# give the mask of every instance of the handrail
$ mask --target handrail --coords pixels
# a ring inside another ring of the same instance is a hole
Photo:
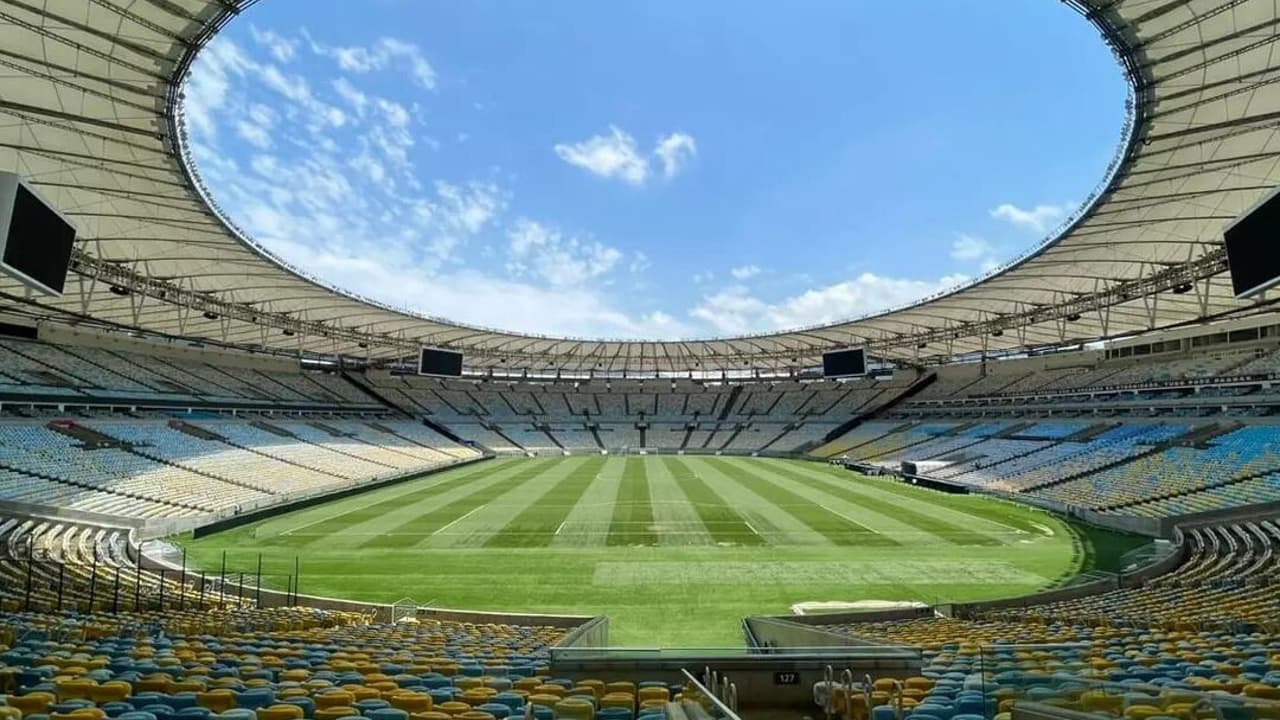
[[[742,720],[734,708],[721,699],[716,693],[711,691],[696,677],[685,668],[680,671],[688,683],[692,684],[696,690],[708,700],[722,716],[728,720]],[[729,685],[733,692],[734,698],[736,702],[736,687]],[[715,675],[716,673],[707,668],[706,672]]]

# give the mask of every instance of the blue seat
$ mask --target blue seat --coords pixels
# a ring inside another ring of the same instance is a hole
[[[505,704],[494,702],[480,704],[476,709],[483,712],[486,712],[492,715],[498,720],[503,720],[512,714],[512,708]]]
[[[299,706],[303,709],[304,717],[309,719],[314,717],[315,713],[315,702],[310,697],[300,696],[283,699],[280,703]]]

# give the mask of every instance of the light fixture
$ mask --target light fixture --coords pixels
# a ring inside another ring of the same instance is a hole
[[[203,317],[209,320],[219,320],[219,315],[211,311],[206,311],[203,313]]]
[[[117,285],[110,285],[109,291],[113,294],[119,296],[126,296],[130,294],[130,290],[125,287]]]

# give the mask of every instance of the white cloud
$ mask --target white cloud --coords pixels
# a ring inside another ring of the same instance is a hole
[[[994,249],[992,245],[984,239],[969,234],[959,233],[952,243],[950,256],[953,260],[962,261],[974,261],[990,255]]]
[[[363,116],[370,103],[370,100],[367,94],[357,88],[345,77],[340,77],[334,81],[333,85],[336,92],[355,110],[358,115]]]
[[[681,132],[674,132],[660,139],[654,152],[662,162],[664,175],[669,178],[673,177],[681,172],[689,160],[697,154],[696,142],[692,136]]]
[[[833,322],[907,303],[966,282],[969,278],[964,275],[950,275],[931,281],[883,277],[870,273],[863,273],[852,280],[812,289],[776,302],[768,302],[754,296],[743,285],[732,286],[705,297],[689,314],[720,334],[731,334],[788,329],[803,326]]]
[[[251,144],[260,149],[268,149],[272,147],[271,132],[276,120],[276,114],[270,107],[260,104],[254,104],[249,107],[245,116],[238,120],[236,124],[237,134]]]
[[[1024,209],[1010,203],[1003,203],[990,211],[991,217],[1040,234],[1045,233],[1062,221],[1071,211],[1076,206],[1072,203],[1052,204],[1040,204],[1031,209]]]
[[[233,78],[241,76],[252,63],[236,44],[226,39],[215,37],[198,56],[198,72],[193,72],[183,91],[184,95],[183,107],[187,121],[192,128],[210,138],[216,135],[217,124],[213,115],[226,103]]]
[[[749,279],[759,274],[762,270],[754,264],[752,264],[731,268],[730,273],[736,280],[743,281]]]
[[[608,135],[596,135],[575,143],[559,143],[553,146],[554,152],[564,161],[600,177],[620,180],[634,186],[643,186],[650,176],[650,158],[641,153],[633,135],[612,124]],[[652,154],[661,163],[664,177],[671,178],[679,174],[697,151],[695,139],[688,134],[677,132],[660,138]]]
[[[645,183],[649,172],[648,161],[638,152],[635,140],[631,135],[615,126],[611,126],[609,135],[596,135],[577,143],[557,144],[553,148],[556,154],[564,161],[601,177],[619,179],[636,187]]]
[[[383,70],[400,63],[407,67],[412,78],[417,85],[428,90],[435,90],[437,82],[437,75],[434,68],[416,44],[395,38],[385,37],[378,39],[370,46],[328,46],[316,41],[304,33],[313,52],[333,59],[343,70],[360,74]]]
[[[250,33],[254,40],[260,45],[266,48],[277,61],[283,63],[289,62],[296,57],[297,41],[283,36],[271,30],[261,30],[254,25],[250,25]]]
[[[560,231],[526,218],[519,218],[508,231],[509,249],[508,269],[517,277],[531,275],[541,279],[553,287],[572,287],[581,286],[610,272],[623,257],[622,252],[598,242],[565,235]]]
[[[683,315],[629,300],[614,284],[622,272],[643,273],[651,261],[643,252],[619,249],[584,235],[574,235],[529,218],[508,219],[509,193],[498,170],[480,177],[440,178],[424,174],[414,149],[429,142],[416,131],[416,105],[399,87],[387,98],[360,86],[360,75],[326,63],[317,74],[300,77],[276,65],[272,48],[217,38],[200,54],[187,89],[187,117],[198,168],[225,212],[256,241],[291,265],[350,291],[430,315],[489,326],[562,335],[621,337],[687,337],[704,332]],[[508,260],[515,271],[502,273]]]

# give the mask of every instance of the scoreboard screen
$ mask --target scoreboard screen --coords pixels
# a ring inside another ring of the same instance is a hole
[[[1280,283],[1280,191],[1274,191],[1267,198],[1233,222],[1223,233],[1234,294],[1238,298],[1254,295]]]
[[[420,348],[418,368],[418,374],[425,375],[448,377],[460,377],[462,374],[463,354],[458,352],[429,348]]]
[[[823,353],[823,377],[848,377],[866,375],[866,368],[865,353],[862,348],[853,349]]]

